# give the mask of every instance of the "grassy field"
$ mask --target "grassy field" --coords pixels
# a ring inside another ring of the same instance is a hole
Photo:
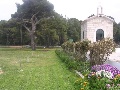
[[[0,75],[0,90],[76,90],[74,83],[77,78],[73,73],[68,70],[65,66],[59,59],[56,55],[54,51],[56,50],[54,49],[40,49],[36,51],[32,51],[29,49],[22,49],[4,48],[0,48],[0,69],[2,73]]]

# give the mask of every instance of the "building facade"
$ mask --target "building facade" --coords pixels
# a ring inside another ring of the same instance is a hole
[[[99,7],[97,10],[97,15],[92,15],[82,22],[81,27],[81,41],[86,40],[86,39],[92,41],[90,42],[95,42],[99,40],[102,40],[104,38],[109,38],[113,39],[113,25],[114,19],[109,16],[107,16],[103,14],[102,13],[102,7]]]

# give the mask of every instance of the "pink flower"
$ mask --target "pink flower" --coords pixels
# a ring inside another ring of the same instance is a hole
[[[117,86],[120,86],[120,84],[117,84]]]
[[[111,87],[110,84],[106,84],[107,88],[110,88]]]

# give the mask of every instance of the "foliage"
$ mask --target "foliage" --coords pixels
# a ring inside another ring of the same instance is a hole
[[[90,52],[89,57],[90,55],[90,64],[91,66],[96,65],[100,65],[104,63],[108,58],[108,57],[115,49],[115,44],[112,39],[107,38],[105,39],[104,39],[100,41],[92,43],[89,42],[91,41],[85,41],[73,43],[74,42],[69,42],[69,41],[62,44],[63,51],[70,55],[71,55],[76,59],[74,60],[86,61],[87,59],[87,57],[86,56],[88,51]]]
[[[103,90],[107,90],[106,84],[112,82],[110,81],[109,80],[109,79],[105,77],[103,77],[97,76],[95,72],[91,72],[88,76],[89,88],[91,90],[98,90],[102,89]]]
[[[107,38],[105,39],[104,39],[100,41],[95,42],[89,45],[91,46],[89,48],[90,54],[89,53],[90,58],[90,64],[91,66],[95,65],[99,65],[104,63],[108,58],[109,55],[114,51],[115,51],[115,44],[112,39]]]
[[[27,31],[28,31],[31,42],[31,44],[30,44],[32,48],[32,50],[35,50],[36,48],[36,44],[35,39],[36,41],[36,34],[35,36],[37,26],[42,18],[48,18],[54,15],[52,15],[53,11],[53,7],[54,8],[52,4],[46,0],[23,0],[23,4],[22,5],[18,4],[17,5],[17,12],[11,16],[13,17],[11,18],[17,19],[15,20],[22,24]]]
[[[83,61],[87,60],[87,59],[86,55],[89,49],[89,47],[90,41],[86,40],[87,41],[76,42],[75,45],[75,54],[74,54],[76,59],[79,60]]]
[[[81,78],[77,79],[74,83],[77,87],[78,85],[79,90],[89,90],[89,83],[86,79]]]
[[[79,19],[74,18],[70,18],[69,20],[68,18],[68,26],[67,33],[68,39],[73,39],[74,42],[76,42],[80,40],[81,32],[81,21],[77,20]]]
[[[113,81],[116,86],[118,86],[116,85],[120,86],[120,73],[115,76]]]
[[[89,47],[90,41],[84,41],[80,42],[79,40],[79,42],[75,42],[75,43],[67,41],[68,42],[63,43],[62,46],[63,50],[69,54],[72,54],[75,58],[77,60],[85,61],[86,59],[86,55],[89,49]]]
[[[118,44],[120,44],[120,23],[118,23],[118,24],[114,22],[113,25],[113,33],[114,41]]]
[[[76,41],[80,40],[80,29],[81,21],[78,20],[74,18],[67,19],[65,18],[61,15],[57,13],[53,10],[54,7],[49,1],[45,0],[23,0],[23,4],[16,4],[17,8],[17,12],[11,15],[12,18],[4,23],[3,22],[5,21],[0,21],[0,44],[3,45],[31,45],[33,46],[40,45],[48,47],[50,46],[59,45],[63,44],[67,40],[72,38],[75,42]],[[34,47],[33,49],[35,49]]]
[[[107,64],[102,64],[104,65],[96,65],[92,67],[91,72],[92,73],[88,74],[88,80],[90,84],[89,83],[90,90],[92,89],[99,90],[99,89],[106,90],[111,90],[113,88],[115,90],[116,90],[116,86],[120,83],[119,80],[119,76],[120,72],[117,68]]]
[[[102,68],[102,64],[101,67],[103,70],[100,70],[99,67],[95,66],[92,68],[90,73],[85,75],[85,78],[81,78],[76,80],[75,83],[76,86],[77,84],[80,89],[81,90],[119,90],[120,88],[120,74],[117,73],[114,77],[110,78],[112,77],[106,77],[111,75],[112,75],[112,74],[109,69],[110,69],[108,65],[103,65],[105,66],[107,66]],[[114,74],[114,69],[113,72]]]
[[[65,63],[67,67],[71,70],[75,70],[79,71],[83,74],[85,74],[89,72],[89,66],[90,68],[89,63],[88,61],[84,62],[76,60],[75,59],[72,55],[71,57],[70,55],[65,53],[64,51],[57,50],[55,51],[58,56],[61,60],[61,61]]]
[[[60,15],[54,12],[54,16],[49,18],[48,20],[48,18],[44,18],[41,20],[39,25],[38,26],[39,29],[37,31],[37,36],[39,40],[38,39],[39,42],[37,43],[42,42],[40,43],[44,44],[48,47],[54,45],[60,45],[67,40],[66,32],[67,28],[67,20]],[[40,38],[42,38],[41,42],[40,40]]]
[[[75,60],[73,60],[65,53],[59,50],[57,50],[55,51],[58,56],[58,58],[59,56],[62,61],[63,62],[64,62],[69,69],[76,69],[77,67],[77,62],[76,64]]]
[[[70,54],[70,53],[74,52],[74,50],[75,44],[72,42],[66,41],[68,42],[64,42],[61,46],[65,52]]]
[[[12,45],[10,44],[14,45],[18,45],[20,43],[20,35],[18,34],[20,31],[16,29],[18,28],[13,25],[17,25],[16,26],[18,25],[13,21],[15,20],[10,20],[8,21],[1,21],[0,24],[0,44],[5,45]],[[17,40],[18,38],[19,40]]]

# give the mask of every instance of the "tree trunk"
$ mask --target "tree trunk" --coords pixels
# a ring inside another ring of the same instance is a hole
[[[34,14],[31,19],[31,23],[30,21],[31,24],[31,28],[33,29],[28,28],[24,23],[24,27],[28,30],[31,40],[31,46],[32,50],[36,50],[36,46],[35,39],[36,38],[35,35],[36,26],[39,22],[40,21],[36,21],[36,16],[35,15],[37,14]],[[29,22],[29,21],[25,21],[28,22]]]
[[[47,39],[46,37],[47,41],[47,48],[49,48],[49,38],[50,38],[47,34]]]
[[[32,50],[36,50],[35,37],[36,23],[35,25],[34,21],[32,17],[32,24],[31,37],[31,44]]]
[[[36,50],[35,39],[35,35],[32,33],[30,37],[31,37],[31,46],[32,50]]]

